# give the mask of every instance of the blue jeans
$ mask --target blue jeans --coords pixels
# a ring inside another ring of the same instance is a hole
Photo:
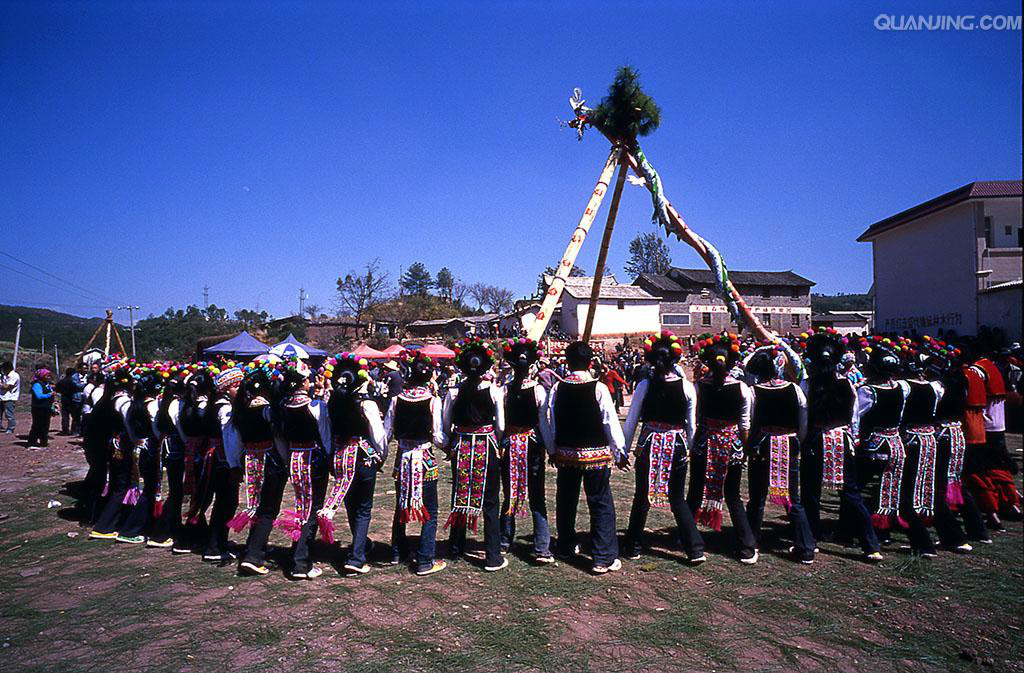
[[[417,571],[425,571],[432,567],[435,557],[438,510],[437,479],[423,481],[423,500],[430,518],[422,524],[418,548],[415,559]],[[391,548],[392,558],[400,560],[406,557],[408,553],[408,542],[406,534],[406,524],[400,522],[399,518],[400,498],[400,487],[396,486],[396,503],[392,529]]]
[[[530,439],[527,457],[527,488],[528,502],[533,524],[533,551],[536,556],[550,556],[550,531],[546,506],[545,481],[545,471],[547,456],[545,449],[536,440]],[[504,494],[501,507],[500,523],[501,527],[501,545],[504,549],[510,546],[515,537],[516,527],[516,517],[508,514],[511,498],[510,490],[509,457],[507,451],[502,461],[501,483]]]
[[[614,504],[610,486],[611,468],[589,469],[570,467],[560,467],[557,472],[556,509],[556,521],[559,553],[564,556],[571,555],[576,543],[577,535],[575,526],[581,486],[585,493],[590,516],[590,527],[592,547],[592,559],[595,566],[608,566],[616,560],[619,554]]]
[[[3,425],[3,420],[6,419],[6,430],[13,432],[16,426],[14,411],[16,401],[11,400],[9,401],[0,401],[0,425]]]
[[[375,465],[367,465],[365,460],[361,455],[357,462],[354,478],[344,499],[345,506],[352,536],[351,552],[348,557],[348,563],[361,568],[366,562],[367,536],[371,517],[375,484],[378,471]]]

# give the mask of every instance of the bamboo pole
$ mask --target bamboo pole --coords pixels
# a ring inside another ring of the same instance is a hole
[[[620,201],[628,169],[628,165],[620,158],[618,165],[618,172],[597,261],[594,274],[588,311],[585,327],[582,337],[583,343],[588,343],[592,334],[592,330],[599,299],[608,252]]]
[[[712,258],[709,252],[700,239],[687,225],[683,219],[668,200],[666,199],[667,208],[673,229],[671,233],[676,234],[678,238],[692,247],[702,258],[709,268],[713,268]],[[761,339],[774,340],[778,336],[773,332],[765,327],[753,313],[734,285],[730,282],[727,289],[739,308],[741,314],[755,335]],[[628,163],[638,177],[644,177],[638,168],[639,163],[629,150],[624,150],[624,161]]]
[[[595,218],[621,154],[621,149],[615,145],[612,149],[593,192],[565,251],[550,285],[547,290],[533,325],[528,329],[528,337],[536,341],[543,335],[552,314],[559,300],[584,240]]]

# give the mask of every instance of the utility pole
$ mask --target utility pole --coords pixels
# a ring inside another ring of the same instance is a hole
[[[13,358],[13,366],[16,370],[17,365],[19,350],[21,329],[22,327],[22,319],[19,317],[17,325],[15,342]]]
[[[305,292],[304,288],[300,288],[299,293],[299,312],[298,314],[300,318],[303,316],[304,312]]]
[[[41,346],[40,355],[44,355],[46,351],[45,346],[45,334],[41,335]]]
[[[204,284],[203,291],[203,306],[204,310],[209,307],[209,286]]]
[[[135,328],[134,321],[134,310],[140,310],[139,306],[126,305],[128,306],[117,306],[118,310],[128,310],[130,315],[130,329],[131,335],[132,357],[134,358],[136,355]],[[204,286],[204,298],[206,293],[206,289]]]
[[[54,346],[55,375],[59,377],[60,373],[60,363],[59,359],[58,348],[56,344]]]

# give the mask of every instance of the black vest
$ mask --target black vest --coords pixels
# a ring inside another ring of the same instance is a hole
[[[736,382],[728,382],[719,387],[712,381],[700,381],[697,387],[697,415],[698,423],[703,423],[707,418],[731,424],[738,424],[742,415],[743,403],[743,397],[740,384]]]
[[[689,400],[685,397],[682,379],[667,381],[659,377],[648,379],[648,387],[641,406],[640,417],[641,421],[660,423],[680,427],[686,423],[688,415]]]
[[[937,421],[962,421],[966,407],[967,393],[967,384],[963,372],[958,370],[944,381],[944,393],[939,401],[936,415]]]
[[[153,437],[152,420],[146,408],[146,403],[144,400],[137,405],[134,399],[127,413],[129,426],[132,432],[137,439],[156,439]]]
[[[896,429],[899,425],[902,417],[904,404],[903,393],[899,385],[891,388],[882,388],[872,385],[870,387],[874,393],[875,399],[873,406],[867,411],[861,419],[860,428],[861,435],[866,437],[876,430]]]
[[[265,419],[263,412],[264,406],[253,407],[246,405],[235,410],[232,417],[233,422],[238,432],[242,442],[246,444],[262,443],[273,440],[273,428],[269,421]]]
[[[495,416],[495,407],[489,386],[484,388],[475,388],[471,390],[460,389],[459,394],[454,402],[452,412],[452,423],[457,427],[479,427],[493,424]]]
[[[596,398],[597,381],[578,383],[564,381],[558,384],[554,408],[556,431],[555,441],[558,446],[570,448],[583,448],[608,446],[608,441],[605,435],[600,408]]]
[[[197,403],[183,403],[180,408],[179,414],[179,419],[183,430],[186,436],[191,437],[202,437],[204,433],[203,417],[202,412]]]
[[[796,432],[799,427],[799,403],[795,386],[790,383],[784,386],[770,387],[763,385],[756,385],[751,422],[752,428],[758,429],[768,427],[780,428]]]
[[[823,380],[813,379],[809,380],[808,395],[808,423],[809,427],[827,429],[849,425],[852,421],[852,416],[856,394],[852,386],[846,378],[829,374]]]
[[[175,398],[167,400],[161,399],[158,409],[157,416],[157,426],[161,433],[165,435],[173,434],[177,432],[175,425],[169,414],[169,405],[173,402]],[[181,410],[180,400],[179,402],[179,414]]]
[[[219,416],[219,409],[224,405],[230,406],[230,402],[222,398],[212,399],[207,405],[202,416],[203,432],[206,437],[219,439],[222,438],[222,428]]]
[[[320,443],[321,439],[317,422],[307,404],[299,407],[282,407],[282,434],[289,443],[307,445]]]
[[[348,396],[335,394],[331,399],[329,406],[330,421],[333,436],[337,437],[341,441],[346,441],[353,438],[368,438],[370,434],[369,423],[360,404],[366,397],[359,395],[352,395]]]
[[[903,415],[902,422],[906,426],[919,425],[932,425],[935,421],[936,392],[932,386],[928,383],[908,381],[910,389]]]
[[[395,403],[395,408],[393,424],[393,433],[397,440],[420,443],[432,441],[433,429],[433,419],[431,409],[431,397],[425,397],[421,400],[413,401],[398,397]]]
[[[527,388],[510,388],[505,400],[506,416],[506,425],[511,428],[537,428],[539,424],[539,418],[535,391],[533,387]]]

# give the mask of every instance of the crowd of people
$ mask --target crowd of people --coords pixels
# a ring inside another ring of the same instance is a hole
[[[81,392],[81,431],[89,469],[77,506],[82,519],[92,523],[90,538],[201,554],[202,560],[236,565],[241,574],[265,575],[269,535],[276,526],[291,539],[287,574],[297,580],[322,575],[310,549],[317,535],[334,545],[336,513],[344,507],[351,539],[343,570],[354,575],[370,572],[368,533],[377,478],[390,462],[396,496],[388,560],[427,576],[468,555],[467,539],[482,523],[484,571],[504,569],[520,517],[532,519],[532,561],[541,566],[578,556],[576,516],[582,488],[589,511],[590,571],[601,576],[646,553],[645,527],[650,507],[667,507],[675,519],[675,536],[690,565],[707,561],[701,528],[721,530],[728,512],[734,557],[746,566],[758,563],[767,502],[785,510],[793,561],[813,564],[819,540],[859,544],[866,562],[882,561],[883,546],[902,531],[913,554],[931,558],[941,548],[965,554],[1022,512],[1014,477],[1018,466],[1005,447],[1006,399],[1021,399],[1020,350],[974,353],[972,343],[880,336],[849,339],[824,328],[786,343],[761,343],[724,332],[687,343],[669,332],[652,334],[639,349],[598,356],[586,342],[571,342],[560,356],[545,358],[538,344],[524,337],[491,342],[471,336],[455,344],[455,360],[443,364],[413,352],[397,363],[375,366],[346,352],[329,358],[317,369],[265,355],[250,363],[141,363],[117,357],[94,365]],[[635,487],[620,547],[610,478],[613,470],[633,471]],[[447,562],[437,554],[440,474],[450,473]],[[836,521],[825,521],[820,503],[825,490],[837,491],[841,505]],[[548,469],[555,469],[555,536],[552,540],[545,485]],[[33,383],[33,399],[54,395],[44,372]],[[295,508],[282,511],[283,494],[290,481]],[[619,420],[624,391],[633,395],[624,424]],[[415,549],[405,533],[410,524],[421,525]],[[228,544],[248,528],[240,548]]]

